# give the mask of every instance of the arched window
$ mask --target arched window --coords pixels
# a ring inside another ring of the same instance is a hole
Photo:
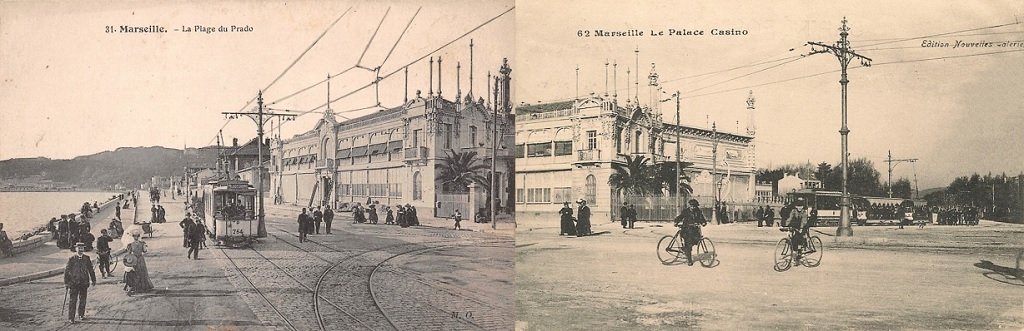
[[[584,199],[586,200],[589,205],[596,205],[596,194],[597,188],[596,177],[593,175],[588,175],[586,179],[585,191],[585,195]]]
[[[413,200],[422,200],[422,180],[420,172],[416,171],[413,175]]]
[[[641,149],[642,143],[641,145],[642,131],[637,131],[635,132],[634,151],[635,154],[640,154],[642,150]]]

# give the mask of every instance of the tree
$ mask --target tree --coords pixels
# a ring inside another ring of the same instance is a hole
[[[836,188],[827,184],[826,181],[829,176],[833,170],[832,169],[831,165],[823,161],[817,165],[817,170],[815,174],[816,179],[822,181],[822,186],[826,189],[835,190]]]
[[[898,198],[911,199],[913,190],[910,181],[906,178],[901,178],[892,183],[892,190],[894,198]]]
[[[686,174],[685,169],[694,164],[693,163],[687,162],[679,162],[680,178],[676,178],[676,162],[665,162],[656,165],[658,174],[656,179],[660,182],[659,186],[663,186],[666,188],[670,195],[674,195],[679,184],[681,194],[688,195],[693,191],[691,186],[689,185],[691,178]]]
[[[884,191],[880,181],[880,174],[876,169],[871,161],[865,158],[859,158],[851,161],[848,168],[847,189],[850,194],[869,196],[881,196],[888,193]],[[840,164],[835,171],[831,171],[828,182],[839,183],[836,190],[841,190],[842,173]]]
[[[445,192],[467,192],[469,184],[473,182],[480,184],[486,183],[485,187],[489,191],[489,182],[486,178],[479,174],[488,171],[489,166],[478,159],[476,151],[456,152],[450,148],[443,157],[434,167],[438,171],[437,177],[442,183],[442,190]]]
[[[622,193],[636,195],[651,195],[660,194],[662,186],[662,181],[657,179],[658,175],[656,168],[648,164],[648,159],[643,156],[638,156],[626,155],[626,160],[625,164],[612,163],[613,172],[609,177],[608,183],[616,193]]]

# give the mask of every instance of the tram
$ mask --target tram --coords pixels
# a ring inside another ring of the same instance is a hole
[[[246,181],[240,180],[221,180],[210,182],[202,187],[201,204],[197,209],[202,211],[200,216],[213,236],[217,245],[236,245],[240,243],[248,243],[258,236],[258,223],[255,212],[255,201],[257,193],[254,187]]]
[[[922,220],[927,218],[927,214],[922,214],[918,211],[923,209],[924,202],[900,198],[872,197],[856,196],[852,198],[854,206],[857,211],[857,221],[858,225],[878,224],[889,224],[894,225],[903,222],[907,224],[913,223],[915,219]]]
[[[841,209],[840,204],[842,197],[842,192],[808,189],[802,189],[787,194],[792,202],[799,198],[804,198],[813,218],[812,223],[815,226],[833,226],[838,225],[840,221]]]

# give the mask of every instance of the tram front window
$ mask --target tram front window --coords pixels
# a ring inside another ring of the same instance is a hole
[[[242,219],[251,214],[253,205],[253,197],[251,196],[228,193],[222,195],[223,207],[219,210],[223,216],[228,219]]]

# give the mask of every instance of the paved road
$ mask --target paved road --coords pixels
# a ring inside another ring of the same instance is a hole
[[[716,244],[721,264],[714,268],[662,265],[655,255],[655,245],[660,236],[671,232],[671,227],[656,227],[646,223],[631,231],[611,224],[599,224],[594,230],[607,233],[585,238],[557,237],[557,228],[545,223],[520,220],[517,242],[516,276],[517,330],[578,330],[601,329],[628,330],[674,330],[686,328],[731,330],[744,329],[1024,329],[1024,282],[1008,275],[1021,240],[1021,226],[995,226],[968,230],[976,242],[959,235],[956,241],[945,235],[959,230],[939,227],[901,230],[913,238],[949,241],[929,247],[903,247],[888,245],[886,240],[870,240],[864,237],[898,236],[889,228],[862,229],[859,244],[837,243],[822,234],[826,247],[822,264],[818,268],[795,267],[782,273],[772,270],[773,241],[783,237],[779,231],[748,226],[710,226],[704,229],[707,237],[724,239]]]
[[[294,216],[287,210],[268,210],[269,236],[251,248],[223,249],[212,247],[201,252],[199,261],[186,259],[177,222],[183,214],[180,205],[166,206],[170,223],[154,225],[156,232],[153,239],[146,239],[151,249],[147,259],[156,291],[127,298],[118,280],[107,278],[89,292],[88,321],[69,326],[60,315],[64,289],[61,276],[0,288],[0,329],[33,327],[42,329],[127,330],[149,329],[200,330],[226,328],[240,330],[328,330],[511,329],[514,321],[513,242],[510,234],[476,232],[424,227],[402,228],[395,226],[353,224],[346,214],[339,215],[332,235],[312,235],[309,242],[299,243],[295,234]],[[148,211],[147,201],[139,206]]]

